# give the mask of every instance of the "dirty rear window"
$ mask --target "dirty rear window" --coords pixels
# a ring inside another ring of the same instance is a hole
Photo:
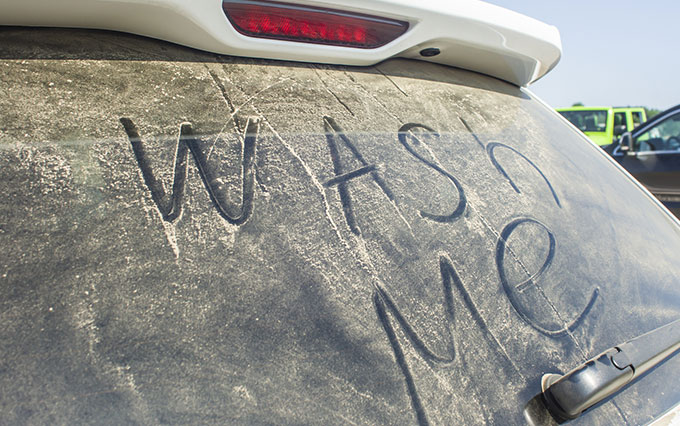
[[[73,423],[419,424],[524,423],[545,372],[565,372],[608,347],[676,319],[680,302],[675,275],[679,232],[674,222],[606,158],[525,91],[492,78],[424,62],[392,60],[368,69],[219,57],[133,36],[79,31],[1,29],[0,34],[0,294],[0,388],[5,389],[0,408],[9,423]],[[658,392],[657,382],[677,382],[678,360],[671,360],[582,419],[587,424],[641,423],[675,405],[678,391]]]

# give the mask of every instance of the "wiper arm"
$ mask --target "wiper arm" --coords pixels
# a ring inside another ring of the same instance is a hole
[[[555,374],[547,374],[542,377],[542,388],[548,410],[559,420],[575,419],[584,411],[606,398],[617,393],[620,389],[669,357],[680,348],[680,319],[611,348],[581,365],[563,376]]]

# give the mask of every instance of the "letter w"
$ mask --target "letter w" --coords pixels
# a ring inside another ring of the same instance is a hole
[[[187,158],[190,150],[205,187],[215,208],[224,219],[233,224],[240,225],[246,222],[252,214],[254,191],[254,164],[259,121],[255,119],[249,119],[246,128],[242,149],[241,177],[242,181],[242,203],[236,214],[229,213],[222,202],[218,199],[214,185],[213,173],[207,163],[207,159],[201,150],[190,123],[182,123],[176,149],[175,164],[172,189],[172,194],[168,197],[162,184],[154,175],[137,128],[130,118],[121,118],[120,121],[127,134],[145,183],[149,189],[153,200],[165,221],[173,222],[181,215],[183,197],[187,174]]]

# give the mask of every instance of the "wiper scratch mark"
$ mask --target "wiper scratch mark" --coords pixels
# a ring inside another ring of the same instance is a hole
[[[339,98],[339,97],[327,84],[323,79],[320,74],[318,70],[314,67],[314,71],[318,78],[321,82],[327,92],[331,94],[337,101],[339,103],[353,116],[357,116],[355,114],[347,104]]]
[[[482,142],[477,135],[472,129],[469,125],[466,120],[459,116],[459,119],[482,149],[486,149],[485,145]]]
[[[381,70],[376,66],[377,67],[373,67],[390,82],[396,88],[405,96],[408,97],[409,95],[402,89],[397,84],[394,80],[387,75]]]

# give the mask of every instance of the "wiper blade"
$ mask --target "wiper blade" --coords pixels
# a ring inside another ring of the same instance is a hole
[[[672,355],[680,348],[680,319],[611,348],[574,369],[563,376],[555,374],[543,375],[542,386],[547,408],[557,420],[566,420],[577,418],[584,411],[606,398],[615,394],[625,386]]]

